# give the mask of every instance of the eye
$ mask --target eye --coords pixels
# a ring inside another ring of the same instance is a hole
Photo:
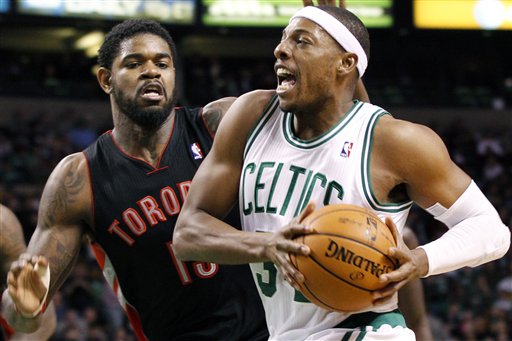
[[[132,69],[136,68],[142,64],[138,62],[130,62],[126,64],[126,66],[128,69]]]
[[[156,65],[157,66],[161,69],[164,69],[168,68],[168,64],[164,62],[157,62]]]
[[[297,45],[304,45],[309,44],[311,43],[307,40],[303,38],[297,38],[296,41]]]

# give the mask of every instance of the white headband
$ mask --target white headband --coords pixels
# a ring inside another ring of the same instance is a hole
[[[347,29],[345,25],[326,12],[313,6],[306,6],[298,11],[298,12],[291,17],[290,22],[297,17],[302,17],[311,20],[320,26],[344,48],[348,52],[355,53],[358,57],[357,69],[358,69],[360,78],[363,76],[368,64],[367,56],[359,42],[351,32]]]

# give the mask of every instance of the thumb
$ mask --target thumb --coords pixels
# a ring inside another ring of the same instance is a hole
[[[50,269],[48,261],[43,257],[40,257],[34,268],[34,273],[33,271],[34,279],[34,283],[38,283],[38,287],[42,287],[40,289],[45,291],[49,289],[50,283]]]

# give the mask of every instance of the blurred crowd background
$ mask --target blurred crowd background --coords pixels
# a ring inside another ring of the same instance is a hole
[[[390,29],[370,30],[372,45],[370,64],[364,80],[372,102],[387,109],[396,116],[426,124],[442,137],[456,163],[472,176],[498,210],[504,222],[512,227],[512,46],[512,32],[419,30],[404,25]],[[16,213],[25,229],[25,238],[29,239],[36,225],[39,200],[45,182],[51,171],[64,156],[82,150],[112,126],[108,99],[98,86],[93,72],[96,60],[76,50],[54,51],[7,48],[0,43],[0,201]],[[503,258],[475,269],[464,269],[447,274],[423,279],[427,309],[436,340],[512,340],[512,251]],[[214,99],[226,96],[237,96],[255,88],[275,88],[272,48],[279,39],[281,30],[244,30],[222,29],[199,32],[203,40],[222,38],[224,44],[244,42],[242,46],[231,46],[230,53],[209,54],[185,44],[189,31],[167,25],[177,43],[180,56],[178,61],[180,105],[201,106]],[[76,268],[54,299],[58,316],[58,328],[53,340],[99,341],[108,340],[135,340],[134,336],[120,307],[102,275],[85,241]],[[419,208],[413,207],[408,224],[417,234],[421,244],[436,239],[446,228]],[[28,19],[20,21],[20,27],[6,26],[13,20],[0,16],[0,39],[23,27],[32,27]],[[269,48],[253,56],[244,52],[253,40]],[[89,23],[108,28],[116,22]]]

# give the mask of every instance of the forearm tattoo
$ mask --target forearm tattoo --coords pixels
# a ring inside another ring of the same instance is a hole
[[[81,220],[79,216],[81,197],[86,189],[87,182],[82,172],[79,171],[79,162],[72,162],[64,167],[61,171],[62,176],[51,179],[50,189],[47,194],[43,196],[41,206],[43,210],[41,220],[43,224],[43,233],[49,233],[46,238],[45,253],[52,269],[52,282],[50,290],[52,292],[58,288],[66,278],[68,273],[72,267],[80,249],[82,236]]]

